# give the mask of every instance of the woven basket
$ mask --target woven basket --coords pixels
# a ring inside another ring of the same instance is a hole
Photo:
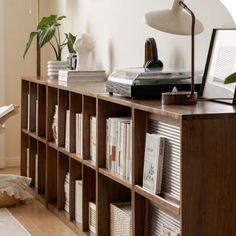
[[[92,233],[96,234],[96,204],[93,202],[89,202],[89,229]]]
[[[131,236],[132,234],[132,218],[131,203],[129,202],[123,202],[119,203],[114,203],[110,204],[110,230],[111,236]]]

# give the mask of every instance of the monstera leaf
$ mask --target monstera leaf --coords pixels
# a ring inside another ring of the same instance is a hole
[[[224,84],[235,83],[236,81],[236,72],[230,75],[225,79]]]

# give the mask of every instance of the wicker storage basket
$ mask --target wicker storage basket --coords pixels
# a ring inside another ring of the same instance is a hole
[[[95,202],[89,202],[89,229],[92,233],[96,234],[96,206]]]
[[[129,202],[122,202],[118,203],[114,203],[110,204],[110,230],[111,236],[131,236],[132,234],[132,218],[131,203]]]

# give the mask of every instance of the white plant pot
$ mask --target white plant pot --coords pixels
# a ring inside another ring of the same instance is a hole
[[[58,72],[59,70],[63,70],[67,69],[68,63],[67,61],[48,61],[47,65],[47,69],[48,75],[49,78],[58,79]]]

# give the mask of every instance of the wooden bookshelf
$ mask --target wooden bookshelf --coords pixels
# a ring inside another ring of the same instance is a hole
[[[96,231],[99,236],[110,235],[110,204],[116,202],[131,202],[132,214],[133,235],[159,235],[155,231],[162,223],[164,219],[179,228],[182,236],[220,236],[224,235],[231,236],[236,235],[235,223],[236,209],[236,193],[235,189],[236,171],[236,128],[236,110],[234,106],[210,102],[200,102],[195,106],[164,106],[157,100],[133,100],[119,96],[109,96],[105,91],[105,83],[101,82],[75,83],[67,85],[61,85],[56,80],[50,81],[46,78],[22,77],[22,86],[21,149],[21,174],[27,176],[27,153],[29,153],[29,175],[32,179],[31,192],[51,211],[79,235],[93,235],[89,230],[89,202],[96,202]],[[106,119],[110,117],[132,117],[132,180],[127,179],[106,169]],[[145,142],[145,136],[147,132],[160,133],[167,138],[167,148],[165,154],[162,193],[158,195],[153,194],[142,188]],[[75,113],[83,113],[83,156],[76,153]],[[82,193],[83,199],[81,224],[75,221],[75,180],[82,180]],[[90,159],[90,116],[96,116],[97,120],[96,135],[97,135],[96,162]],[[59,114],[58,145],[54,142],[52,127],[55,105],[58,105]],[[67,172],[70,173],[69,191],[70,195],[69,201],[70,205],[68,214],[64,209],[65,199],[64,183]],[[65,150],[66,110],[70,109],[70,148]],[[38,157],[38,185],[36,191],[35,180],[36,167],[35,161],[36,153]],[[38,103],[38,113],[36,109],[36,99]],[[28,113],[28,101],[30,109]]]

